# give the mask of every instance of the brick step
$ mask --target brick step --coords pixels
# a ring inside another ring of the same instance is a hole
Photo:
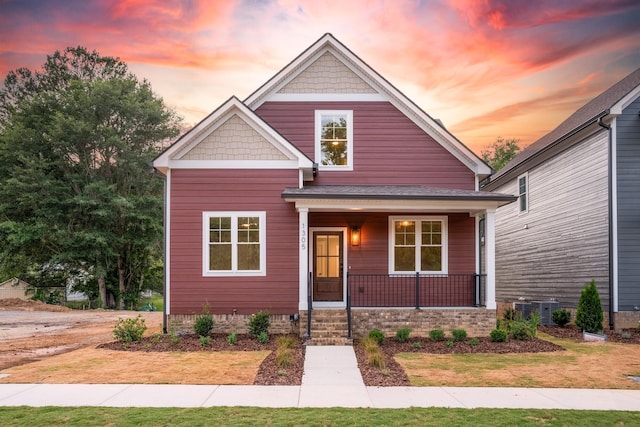
[[[339,331],[330,331],[316,330],[312,329],[311,332],[312,337],[332,338],[335,337],[343,337],[347,336],[347,331],[346,329]]]
[[[336,346],[340,345],[341,346],[353,346],[353,340],[345,337],[334,337],[328,338],[313,336],[312,338],[307,340],[305,344],[308,346],[334,345]]]

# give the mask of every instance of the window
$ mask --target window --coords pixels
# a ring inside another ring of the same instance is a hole
[[[353,170],[353,115],[352,111],[328,111],[320,110],[316,112],[316,136],[315,157],[320,169],[335,170]]]
[[[446,273],[448,269],[447,262],[447,217],[428,217],[390,217],[389,222],[390,238],[390,255],[389,269],[391,274],[398,273],[420,272],[425,273]]]
[[[528,174],[525,174],[518,177],[518,193],[519,213],[528,213]]]
[[[203,276],[264,276],[266,272],[266,212],[203,212]]]

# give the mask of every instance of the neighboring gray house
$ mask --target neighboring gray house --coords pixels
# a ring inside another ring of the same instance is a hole
[[[515,302],[524,297],[527,301],[557,299],[562,307],[575,308],[584,285],[594,279],[597,285],[605,314],[610,313],[609,327],[636,327],[640,317],[640,68],[579,109],[552,131],[527,147],[483,186],[483,190],[516,195],[519,201],[496,209],[496,302]]]

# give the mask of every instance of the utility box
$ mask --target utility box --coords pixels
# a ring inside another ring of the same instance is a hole
[[[533,301],[531,304],[532,311],[538,312],[540,317],[540,325],[553,325],[552,315],[553,311],[560,309],[560,304],[556,301]]]
[[[515,312],[518,314],[521,319],[527,320],[529,317],[531,313],[532,308],[532,304],[531,303],[519,302],[515,302],[514,305]]]

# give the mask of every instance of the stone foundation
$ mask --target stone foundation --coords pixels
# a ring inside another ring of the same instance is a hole
[[[626,311],[624,312],[614,313],[615,328],[625,329],[630,328],[640,328],[640,311]],[[609,323],[605,323],[605,327],[607,327]],[[608,317],[606,312],[604,317]]]
[[[228,334],[235,332],[242,334],[248,333],[249,327],[249,320],[252,315],[213,314],[214,326],[212,333],[223,333]],[[198,314],[191,314],[187,315],[179,314],[169,314],[167,317],[167,329],[169,333],[182,332],[193,333],[193,325]],[[270,322],[269,333],[274,334],[299,334],[299,326],[297,321],[291,321],[289,315],[270,315]]]
[[[445,309],[352,309],[352,335],[356,338],[366,336],[370,330],[377,329],[383,332],[386,336],[394,336],[399,329],[406,327],[412,328],[411,336],[418,337],[428,337],[431,330],[436,329],[441,329],[449,336],[452,329],[465,329],[469,337],[487,337],[496,326],[496,311],[482,308],[455,308]]]

